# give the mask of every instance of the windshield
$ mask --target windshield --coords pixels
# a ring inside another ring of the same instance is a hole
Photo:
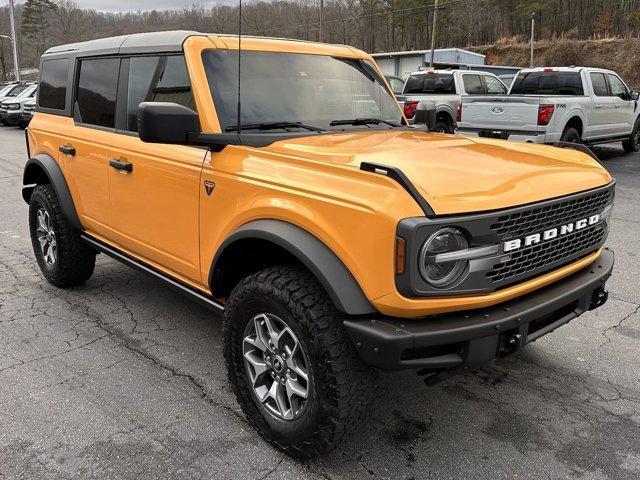
[[[352,128],[394,128],[383,122],[402,123],[402,112],[372,63],[356,59],[339,58],[321,55],[243,51],[241,71],[241,124],[246,126],[272,123],[283,124],[299,123],[309,127],[326,130]],[[203,52],[203,61],[222,131],[231,130],[237,126],[238,60],[238,51],[210,51]],[[352,119],[378,119],[380,123],[330,125],[333,122]],[[286,130],[297,127],[289,125],[278,127]]]
[[[582,81],[581,77],[579,72],[565,72],[551,71],[549,72],[540,71],[520,73],[516,76],[509,94],[567,95],[584,95]]]
[[[9,91],[5,93],[5,96],[11,98],[16,97],[22,92],[30,86],[28,85],[16,85]]]
[[[37,87],[37,85],[31,85],[25,89],[17,95],[17,98],[21,98],[30,97],[34,95],[36,91]]]
[[[0,87],[0,97],[1,97],[5,96],[7,92],[9,92],[13,87],[14,89],[14,85],[7,85]]]

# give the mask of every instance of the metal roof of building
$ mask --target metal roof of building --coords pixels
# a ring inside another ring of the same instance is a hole
[[[427,49],[428,50],[420,50],[400,51],[394,52],[372,53],[371,56],[375,58],[384,58],[401,57],[421,55],[430,54],[431,51]],[[435,49],[435,53],[454,52],[462,52],[465,54],[476,56],[484,58],[486,56],[481,54],[463,49],[457,48],[442,48],[438,49]]]

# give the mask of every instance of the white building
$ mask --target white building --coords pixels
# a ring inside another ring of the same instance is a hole
[[[434,52],[434,68],[450,68],[489,71],[498,75],[518,72],[519,68],[515,67],[509,67],[485,65],[485,56],[477,53],[457,48],[450,48],[446,49],[436,49]],[[429,65],[431,50],[415,50],[413,51],[406,51],[371,54],[385,74],[389,75],[393,75],[405,78],[411,73]]]

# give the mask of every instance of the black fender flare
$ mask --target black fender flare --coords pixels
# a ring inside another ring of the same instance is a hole
[[[81,230],[83,229],[76,211],[74,203],[67,182],[61,169],[57,162],[48,154],[41,153],[29,159],[24,167],[22,195],[25,202],[30,203],[31,195],[35,187],[39,184],[46,183],[50,183],[55,191],[61,208],[65,216],[74,228]],[[47,176],[48,182],[43,182],[43,174]]]
[[[278,220],[265,219],[252,221],[240,227],[227,237],[218,250],[214,258],[209,275],[209,284],[212,288],[213,275],[224,250],[237,241],[248,238],[265,240],[273,243],[285,249],[298,259],[301,263],[315,275],[339,310],[350,315],[362,315],[376,312],[358,283],[346,266],[334,252],[324,243],[306,230],[287,222]]]

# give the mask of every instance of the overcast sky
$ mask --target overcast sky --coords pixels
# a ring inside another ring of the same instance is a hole
[[[207,7],[216,4],[236,4],[238,0],[158,0],[74,0],[82,8],[88,8],[105,11],[129,11],[161,9],[174,9],[191,6],[195,3]]]

